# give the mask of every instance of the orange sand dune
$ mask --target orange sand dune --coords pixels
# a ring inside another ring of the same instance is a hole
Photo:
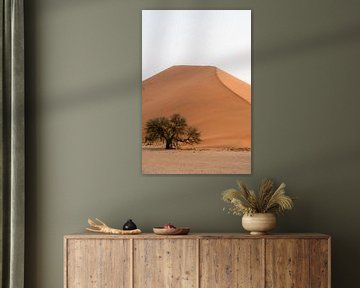
[[[187,120],[189,125],[198,128],[201,133],[202,142],[195,147],[218,148],[251,148],[251,86],[244,82],[215,67],[209,66],[183,66],[173,66],[147,79],[142,82],[142,122],[143,132],[146,123],[149,119],[161,116],[169,116],[175,113],[183,115]]]

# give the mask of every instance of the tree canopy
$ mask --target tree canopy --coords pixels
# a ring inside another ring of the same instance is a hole
[[[197,144],[201,142],[200,136],[200,132],[196,128],[188,126],[187,122],[185,118],[179,114],[174,114],[168,118],[164,117],[153,118],[147,121],[145,129],[145,144],[150,145],[156,142],[161,142],[165,144],[165,149],[177,149],[182,144]]]

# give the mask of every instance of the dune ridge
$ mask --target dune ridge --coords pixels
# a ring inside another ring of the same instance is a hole
[[[244,99],[251,104],[251,86],[247,83],[241,80],[236,78],[230,74],[218,68],[216,68],[216,74],[218,77],[220,82],[223,83],[226,88],[229,89],[240,97]]]
[[[198,128],[201,133],[202,142],[195,147],[210,148],[251,148],[251,86],[245,82],[238,79],[218,68],[213,66],[202,66],[180,65],[170,67],[142,82],[142,122],[143,132],[146,123],[149,119],[161,116],[167,117],[174,113],[178,113],[184,116],[187,120],[189,125]]]

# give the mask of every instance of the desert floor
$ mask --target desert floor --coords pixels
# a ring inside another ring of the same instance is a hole
[[[142,153],[142,173],[145,174],[251,174],[251,152],[245,151],[208,150],[175,150],[149,149],[143,148]]]

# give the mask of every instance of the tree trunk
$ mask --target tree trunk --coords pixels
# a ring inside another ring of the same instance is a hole
[[[166,145],[165,149],[172,149],[173,148],[172,145],[172,141],[170,140],[166,140]]]

